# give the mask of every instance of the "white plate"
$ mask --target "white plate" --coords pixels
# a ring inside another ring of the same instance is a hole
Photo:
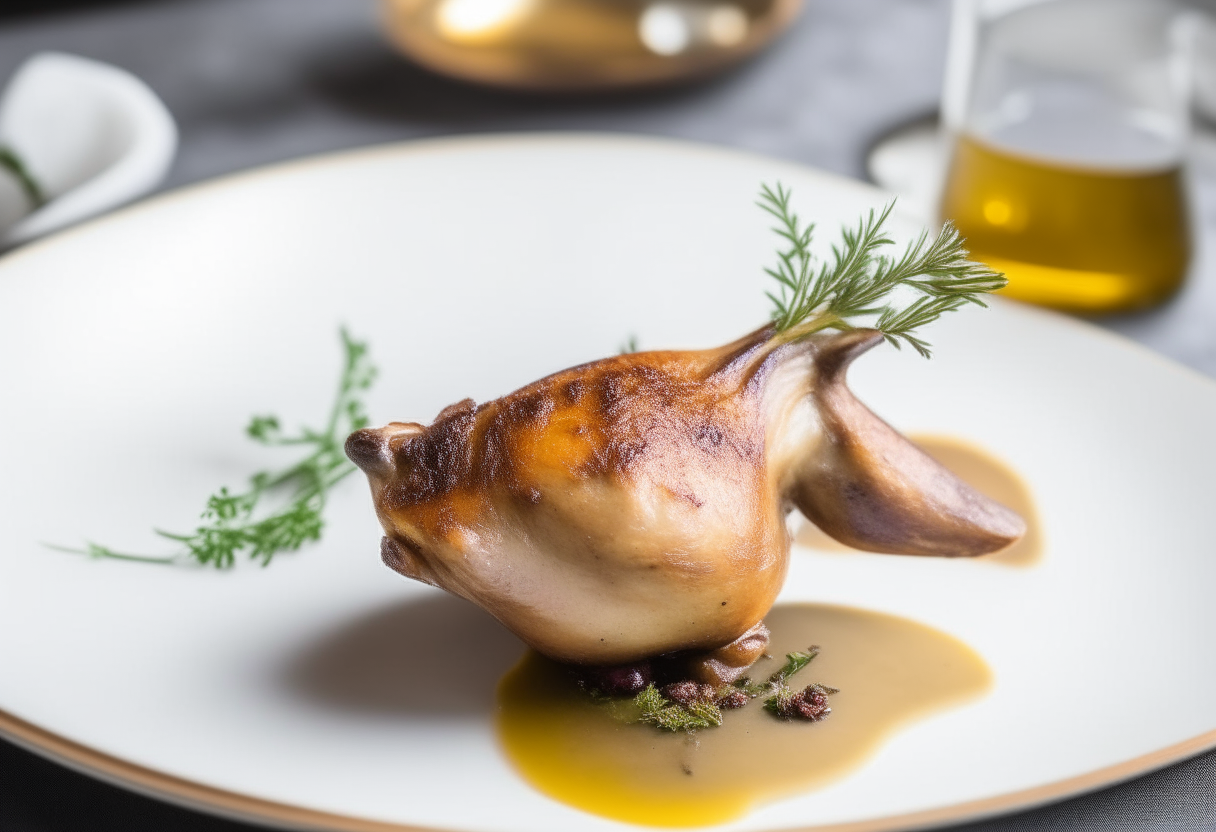
[[[111,780],[208,810],[277,823],[338,829],[593,830],[622,827],[549,800],[521,781],[498,750],[491,728],[492,685],[521,652],[517,642],[471,609],[393,575],[378,562],[379,533],[364,486],[352,478],[334,499],[325,541],[264,570],[246,565],[231,574],[82,559],[40,545],[93,539],[130,550],[159,550],[150,528],[190,529],[205,495],[269,461],[241,435],[250,413],[275,411],[292,423],[319,419],[337,373],[339,323],[370,341],[383,374],[370,399],[375,419],[425,419],[467,394],[483,401],[562,366],[611,353],[633,332],[644,347],[713,345],[738,336],[766,317],[763,274],[774,243],[753,200],[760,181],[792,185],[799,210],[830,232],[884,196],[863,185],[762,158],[678,143],[588,136],[523,136],[411,144],[303,162],[183,191],[25,249],[0,262],[0,506],[0,731],[21,743]],[[828,788],[763,807],[728,828],[763,829],[859,824],[870,830],[956,820],[1033,804],[1131,776],[1216,744],[1211,472],[1216,469],[1216,386],[1113,336],[1057,316],[1005,304],[950,316],[932,330],[933,361],[884,348],[857,364],[853,388],[903,430],[963,436],[1011,463],[1035,490],[1048,543],[1041,566],[1019,570],[993,563],[796,552],[784,598],[850,604],[908,616],[961,637],[989,661],[998,681],[988,697],[903,730],[862,770]],[[446,692],[419,691],[397,658],[403,644],[436,663],[443,649],[466,651],[465,674]]]

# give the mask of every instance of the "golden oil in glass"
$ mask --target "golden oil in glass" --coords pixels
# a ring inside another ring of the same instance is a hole
[[[941,210],[944,218],[952,219],[966,239],[973,257],[1006,274],[1010,283],[1003,293],[1017,299],[1082,313],[1104,313],[1144,308],[1160,302],[1177,290],[1185,276],[1191,248],[1182,164],[1147,170],[1090,167],[1043,160],[1002,149],[965,134],[958,138],[944,188]]]

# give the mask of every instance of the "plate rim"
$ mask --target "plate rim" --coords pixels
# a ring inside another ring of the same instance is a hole
[[[598,143],[702,153],[708,155],[751,159],[758,162],[788,166],[860,191],[897,198],[894,194],[871,182],[790,159],[775,157],[758,151],[710,142],[655,134],[591,130],[506,130],[480,133],[435,136],[387,141],[349,148],[316,152],[212,176],[153,193],[100,215],[95,216],[0,252],[0,272],[14,262],[38,251],[116,221],[122,221],[148,210],[155,210],[167,204],[215,189],[242,185],[253,180],[291,174],[309,168],[335,165],[383,156],[410,155],[457,149],[549,143]],[[904,211],[918,220],[925,219],[910,211]]]
[[[196,811],[240,821],[283,828],[329,832],[451,832],[437,827],[408,825],[304,808],[205,785],[156,771],[91,748],[41,728],[0,710],[0,736],[28,751],[83,774],[148,797]],[[953,805],[865,820],[782,828],[779,832],[894,832],[898,830],[929,828],[984,819],[1015,811],[1031,809],[1122,783],[1216,748],[1216,729],[1155,751],[1063,780]]]
[[[429,137],[391,141],[338,150],[323,151],[222,174],[160,191],[106,213],[85,220],[0,253],[0,279],[15,264],[76,237],[186,198],[229,187],[237,187],[258,179],[292,174],[310,168],[332,166],[367,159],[469,148],[474,149],[548,143],[597,143],[698,153],[790,167],[847,187],[896,200],[901,197],[873,182],[827,170],[795,160],[771,156],[758,151],[690,139],[651,134],[587,130],[521,130]],[[1194,382],[1216,387],[1216,379],[1129,337],[1100,326],[1088,319],[995,295],[990,301],[1017,309],[1020,314],[1046,316],[1062,324],[1130,350],[1170,370],[1180,371]],[[938,219],[922,215],[913,205],[899,206],[900,212],[927,226],[936,224]]]
[[[690,153],[790,167],[851,189],[895,197],[877,185],[793,160],[777,158],[755,151],[673,137],[603,131],[508,131],[396,141],[309,155],[229,173],[179,186],[30,242],[0,254],[0,280],[16,264],[116,222],[122,223],[175,202],[226,188],[241,187],[262,178],[289,177],[306,170],[388,158],[440,152],[535,146],[539,144],[600,146]],[[75,741],[0,709],[0,737],[27,751],[85,775],[150,798],[211,815],[287,829],[304,829],[328,832],[446,832],[438,827],[425,827],[315,810],[215,787],[146,767]],[[881,832],[956,824],[1038,807],[1113,786],[1216,748],[1216,729],[1136,757],[1053,782],[947,806],[857,821],[781,828],[781,832]],[[1214,390],[1216,379],[1122,335],[1074,316],[998,298],[998,304],[1017,308],[1019,314],[1048,317],[1069,328],[1101,339],[1111,346],[1136,353],[1160,367]],[[928,225],[935,221],[905,208],[909,216]]]

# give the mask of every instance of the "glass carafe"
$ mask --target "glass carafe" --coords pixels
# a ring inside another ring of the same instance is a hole
[[[956,223],[976,257],[1008,275],[1006,294],[1019,299],[1079,312],[1100,313],[1147,307],[1165,299],[1181,285],[1187,270],[1191,247],[1183,164],[1189,126],[1186,55],[1177,12],[1171,5],[1150,0],[1047,0],[989,16],[975,14],[968,75],[958,93],[959,111],[953,119],[953,148],[941,202],[941,214]]]

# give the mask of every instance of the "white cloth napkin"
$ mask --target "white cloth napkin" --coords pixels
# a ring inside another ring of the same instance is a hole
[[[40,236],[128,202],[154,188],[166,175],[177,148],[177,127],[165,106],[146,84],[129,73],[114,66],[67,54],[47,52],[30,57],[16,72],[0,98],[0,247],[7,247]]]

